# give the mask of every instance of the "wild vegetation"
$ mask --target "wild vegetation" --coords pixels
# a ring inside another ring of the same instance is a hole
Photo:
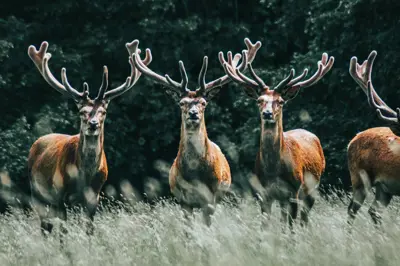
[[[188,224],[185,219],[180,207],[169,201],[162,201],[152,208],[146,203],[119,204],[103,209],[96,215],[94,237],[88,237],[82,224],[83,215],[70,215],[70,219],[65,226],[69,230],[64,240],[64,246],[61,250],[57,225],[54,233],[44,239],[38,229],[39,220],[35,217],[27,217],[19,213],[0,218],[0,235],[0,265],[186,265],[337,265],[361,265],[365,266],[380,265],[397,265],[399,258],[399,246],[400,228],[399,212],[400,204],[397,199],[390,206],[384,220],[386,226],[381,229],[374,228],[366,209],[362,209],[354,224],[354,230],[350,233],[346,226],[348,198],[334,194],[328,198],[317,199],[310,218],[310,227],[302,228],[297,222],[294,227],[296,234],[291,234],[289,230],[283,230],[279,217],[279,210],[273,205],[273,217],[268,220],[262,217],[259,206],[252,200],[244,200],[237,209],[227,204],[217,206],[210,228],[205,225],[200,212],[196,212]],[[366,200],[371,203],[371,196]]]

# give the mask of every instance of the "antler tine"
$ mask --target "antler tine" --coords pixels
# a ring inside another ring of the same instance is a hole
[[[294,84],[293,86],[306,87],[312,86],[313,85],[317,82],[332,68],[334,61],[334,57],[331,56],[328,61],[328,55],[325,53],[323,53],[321,61],[318,61],[318,69],[316,73],[311,77],[307,80]]]
[[[297,77],[293,79],[287,84],[290,86],[296,83],[304,78],[308,73],[308,69],[306,67],[303,71],[303,73]],[[293,70],[294,72],[294,69]]]
[[[30,45],[28,49],[28,55],[34,63],[45,80],[48,84],[62,94],[67,95],[71,97],[75,100],[80,97],[82,97],[82,95],[70,86],[67,88],[58,81],[51,72],[48,65],[48,61],[50,60],[51,56],[47,51],[49,45],[47,41],[43,41],[38,51],[35,47],[36,46]]]
[[[62,68],[61,72],[61,76],[63,85],[66,90],[74,100],[78,102],[78,101],[82,99],[84,95],[84,93],[80,93],[69,84],[66,73],[66,69],[64,68]]]
[[[388,117],[382,114],[381,110],[380,109],[376,109],[378,115],[380,119],[384,120],[385,121],[391,122],[398,123],[399,119],[398,121],[398,116],[396,117]]]
[[[261,46],[261,42],[257,41],[254,45],[248,38],[244,38],[244,43],[246,44],[247,50],[242,50],[242,55],[236,54],[232,59],[232,52],[228,51],[228,61],[226,61],[222,52],[219,52],[218,55],[219,60],[222,66],[226,63],[234,69],[235,69],[240,59],[242,58],[242,61],[238,68],[243,71],[247,68],[247,64],[252,62]],[[223,76],[205,84],[204,92],[209,91],[216,87],[225,85],[231,81],[227,72],[224,73],[227,73]],[[199,84],[200,88],[196,90],[201,90],[201,85]],[[243,55],[248,54],[246,58]]]
[[[135,40],[130,43],[126,43],[125,45],[129,54],[129,62],[131,70],[131,75],[126,79],[125,83],[124,83],[116,88],[106,92],[103,95],[103,97],[98,97],[98,99],[104,99],[109,101],[121,95],[133,87],[139,79],[142,73],[136,69],[133,57],[136,54],[140,54],[141,50],[138,49],[139,41]],[[146,49],[146,54],[145,58],[142,62],[144,66],[146,66],[151,63],[152,59],[151,51],[148,49]],[[100,90],[99,93],[100,95]]]
[[[369,80],[367,84],[367,88],[368,92],[367,97],[368,95],[368,102],[371,106],[376,108],[376,110],[383,111],[384,111],[389,114],[388,115],[397,117],[397,113],[387,105],[380,105],[375,101],[377,94],[372,85],[371,81]],[[384,117],[380,111],[380,117],[385,120],[388,120],[383,118]]]
[[[241,56],[239,53],[234,55],[232,59],[232,54],[230,51],[227,53],[228,61],[226,61],[222,52],[219,52],[218,56],[221,64],[225,69],[225,63],[233,69],[235,69],[240,59],[242,59],[242,61],[238,68],[243,72],[247,67],[248,63],[251,63],[254,59],[257,52],[261,46],[261,42],[257,41],[254,45],[248,38],[243,39],[248,50],[243,50]],[[195,91],[199,91],[203,93],[211,90],[216,87],[222,86],[230,82],[231,80],[228,72],[225,71],[225,75],[216,79],[205,84],[199,84],[199,88]],[[202,86],[206,86],[203,91]],[[232,70],[230,74],[233,74]],[[247,55],[245,58],[245,54]],[[205,71],[204,74],[205,77]],[[200,76],[199,79],[200,81]]]
[[[226,63],[224,65],[225,74],[226,72],[228,76],[235,81],[244,85],[247,87],[252,89],[256,91],[260,88],[259,87],[258,83],[254,81],[247,77],[243,74],[237,69],[234,69]]]
[[[374,49],[369,55],[367,59],[361,65],[357,63],[357,57],[353,56],[350,61],[349,73],[352,77],[363,90],[367,95],[367,97],[374,97],[368,100],[369,104],[373,107],[378,108],[375,106],[379,106],[380,111],[384,111],[391,116],[395,116],[396,112],[389,107],[380,97],[376,92],[373,86],[372,81],[372,70],[375,59],[377,55],[377,53]],[[372,88],[367,88],[370,86]]]
[[[108,70],[107,66],[103,66],[103,76],[101,85],[99,89],[98,95],[95,100],[102,100],[104,97],[105,91],[107,90],[108,86]]]
[[[371,80],[371,76],[373,64],[376,57],[377,53],[374,49],[369,55],[367,59],[367,60],[364,61],[362,65],[361,65],[357,63],[357,57],[353,56],[350,61],[350,66],[349,70],[350,74],[355,81],[360,85],[366,94],[367,92],[367,84],[368,80]]]
[[[237,68],[237,61],[233,60],[232,62],[226,62],[223,56],[222,52],[220,52],[220,61],[223,65],[225,72],[231,79],[240,84],[244,85],[247,89],[251,90],[253,95],[258,95],[260,90],[268,88],[262,80],[262,79],[258,77],[252,67],[251,62],[254,58],[254,54],[252,51],[252,59],[248,61],[248,53],[244,50],[242,53],[242,60],[241,64]],[[250,69],[250,74],[256,81],[253,80],[245,76],[241,71],[241,69],[247,69],[247,67]],[[242,67],[245,63],[246,67]],[[241,56],[239,54],[238,58]]]
[[[268,86],[264,83],[264,82],[255,72],[251,64],[248,64],[248,67],[251,75],[255,80],[260,88],[264,88]]]
[[[262,45],[260,41],[258,41],[254,44],[251,42],[249,38],[245,38],[244,41],[247,48],[247,61],[249,62],[244,63],[243,61],[241,65],[239,65],[238,69],[243,72],[244,71],[245,71],[249,63],[252,63],[258,51]]]
[[[131,81],[134,85],[135,84],[141,75],[141,72],[137,70],[134,66],[133,59],[133,57],[136,52],[137,51],[140,55],[141,51],[142,50],[138,49],[139,42],[138,40],[134,40],[134,41],[130,43],[126,43],[126,45],[125,45],[128,51],[130,59],[129,58],[130,61],[132,72],[134,71],[136,73],[132,73],[131,77]],[[150,49],[146,49],[145,53],[146,51],[145,59],[142,61],[145,66],[146,64],[146,66],[150,64],[152,60],[152,55]]]
[[[140,58],[139,54],[135,53],[133,57],[134,66],[143,74],[159,83],[163,84],[163,85],[168,87],[180,94],[182,93],[181,84],[177,82],[172,80],[168,75],[165,75],[165,77],[162,76],[149,69]]]
[[[89,93],[89,86],[87,82],[84,82],[83,85],[83,94],[86,96],[84,97],[88,97]]]
[[[180,72],[182,79],[181,83],[181,87],[183,91],[183,92],[188,91],[189,91],[187,87],[188,83],[188,78],[184,65],[183,61],[179,61],[179,66]]]
[[[274,90],[278,92],[281,92],[288,84],[293,78],[294,74],[295,74],[295,70],[292,68],[288,76],[281,81],[277,86],[275,86]]]
[[[303,71],[302,74],[294,78],[295,73],[294,69],[291,69],[290,74],[275,87],[274,90],[284,95],[288,92],[290,92],[292,96],[295,96],[300,88],[303,88],[311,86],[318,82],[332,67],[334,62],[334,57],[328,57],[328,53],[323,53],[322,58],[318,63],[318,68],[314,75],[307,80],[301,81],[308,73],[308,69],[306,67]]]
[[[198,82],[200,87],[197,91],[201,94],[204,92],[205,92],[206,88],[205,75],[207,71],[208,65],[208,57],[204,55],[202,67],[198,78]]]

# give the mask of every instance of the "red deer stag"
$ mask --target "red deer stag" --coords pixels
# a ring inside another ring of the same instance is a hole
[[[308,214],[315,201],[313,193],[318,187],[321,175],[325,167],[325,160],[322,148],[318,137],[304,129],[297,129],[284,132],[282,121],[282,110],[285,103],[295,97],[301,88],[308,87],[319,81],[331,68],[335,59],[324,53],[321,61],[318,62],[318,71],[310,78],[301,82],[307,74],[308,70],[304,70],[302,74],[294,78],[295,72],[293,68],[289,75],[273,89],[266,85],[261,78],[257,76],[249,62],[249,69],[252,79],[244,75],[240,69],[232,67],[229,63],[224,62],[223,66],[227,74],[237,83],[242,85],[247,95],[257,101],[261,118],[261,130],[260,147],[256,157],[255,170],[255,175],[250,181],[260,200],[262,211],[270,215],[272,204],[275,200],[280,202],[282,220],[286,223],[289,215],[289,225],[292,229],[293,220],[297,217],[298,203],[300,199],[303,204],[301,215],[302,226],[308,222]]]
[[[390,202],[393,195],[400,195],[400,181],[397,177],[400,170],[400,150],[399,125],[400,109],[392,110],[379,96],[376,92],[372,84],[371,76],[373,64],[377,54],[376,51],[372,51],[367,60],[364,61],[362,65],[358,65],[356,56],[351,58],[349,72],[352,77],[367,95],[369,104],[377,111],[379,117],[390,124],[390,127],[377,127],[368,129],[356,135],[350,142],[348,146],[348,164],[353,191],[353,196],[348,208],[349,224],[352,224],[358,211],[365,200],[367,190],[370,190],[374,185],[376,190],[375,198],[368,212],[375,224],[381,224],[381,214]]]
[[[70,85],[67,79],[65,67],[61,71],[62,84],[54,77],[49,68],[48,64],[51,54],[47,53],[48,43],[43,41],[38,52],[32,44],[28,49],[28,54],[47,83],[59,92],[73,99],[79,109],[80,121],[80,131],[78,135],[50,134],[40,137],[32,146],[29,153],[28,164],[33,205],[39,215],[41,222],[41,228],[43,233],[52,231],[53,226],[49,219],[55,216],[66,221],[66,205],[82,204],[85,208],[89,221],[88,233],[92,233],[93,227],[92,222],[97,208],[99,193],[107,178],[108,171],[104,147],[104,122],[109,101],[126,92],[133,87],[141,75],[134,66],[132,55],[137,52],[139,42],[137,40],[126,44],[129,55],[129,61],[131,68],[131,74],[122,85],[114,89],[107,91],[108,83],[108,69],[104,65],[102,82],[97,97],[93,99],[89,98],[89,88],[87,83],[83,83],[83,92],[79,92]],[[151,61],[151,53],[148,49],[143,64],[148,65]],[[46,212],[46,206],[49,206],[52,212]]]
[[[204,57],[202,67],[198,78],[199,86],[196,90],[192,90],[188,89],[188,78],[182,61],[179,61],[179,65],[182,81],[179,83],[171,79],[168,75],[162,76],[147,68],[140,58],[139,53],[134,56],[135,67],[145,75],[167,87],[166,91],[175,101],[179,103],[181,110],[181,132],[180,143],[178,153],[169,173],[169,182],[171,191],[185,210],[192,212],[193,208],[201,208],[206,224],[210,226],[211,220],[211,216],[214,212],[215,203],[218,201],[220,195],[224,194],[231,184],[231,175],[229,165],[225,157],[218,146],[208,138],[205,124],[204,113],[207,103],[213,96],[217,94],[222,86],[230,81],[229,77],[225,75],[206,84],[205,79],[208,64],[208,60],[207,56]],[[248,50],[243,51],[243,58],[252,61],[261,45],[260,41],[253,45],[248,38],[244,40]],[[228,60],[232,65],[236,66],[241,57],[238,53],[232,59],[232,53],[228,52]],[[239,68],[244,70],[247,62],[242,60]],[[222,52],[219,52],[219,59],[224,61]]]

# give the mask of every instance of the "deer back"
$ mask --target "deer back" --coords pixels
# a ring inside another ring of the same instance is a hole
[[[364,181],[362,179],[362,173],[364,170],[369,178],[368,182],[372,184],[381,179],[396,179],[400,170],[400,138],[393,133],[389,127],[377,127],[368,129],[356,135],[351,141],[348,146],[347,154],[348,158],[348,165],[351,175],[353,187],[362,186]]]

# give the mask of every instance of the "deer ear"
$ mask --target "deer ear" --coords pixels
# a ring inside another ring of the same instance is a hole
[[[298,87],[293,87],[289,89],[284,91],[281,93],[281,97],[286,101],[287,101],[291,100],[297,96],[300,90],[300,88]]]
[[[204,96],[207,101],[211,100],[211,99],[219,93],[220,89],[220,87],[215,87],[217,88],[214,88],[206,92]]]
[[[169,95],[174,101],[179,102],[181,99],[181,97],[179,93],[173,90],[166,89],[166,91],[165,91],[167,95]]]

